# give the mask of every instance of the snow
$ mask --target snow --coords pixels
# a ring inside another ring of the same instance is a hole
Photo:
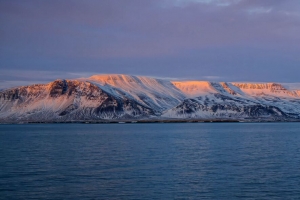
[[[120,92],[146,106],[153,106],[157,108],[166,108],[174,106],[186,97],[170,82],[165,80],[146,77],[140,76],[133,76],[117,74],[115,75],[95,75],[88,78],[84,80],[90,81],[98,86],[105,91],[115,96],[120,96]]]
[[[269,96],[285,98],[299,98],[299,96],[296,91],[290,90],[289,90],[281,84],[277,83],[232,83],[233,85],[237,87],[245,94],[249,96]]]
[[[200,96],[204,94],[217,92],[215,88],[212,87],[210,82],[204,81],[183,81],[181,82],[175,81],[171,83],[176,87],[187,97],[195,97]]]
[[[170,81],[163,79],[152,78],[143,76],[135,76],[119,74],[102,74],[89,77],[66,81],[71,82],[77,87],[71,95],[60,95],[54,98],[50,96],[50,91],[53,86],[54,82],[47,84],[39,84],[0,91],[0,118],[10,117],[21,118],[39,117],[57,118],[58,114],[67,109],[72,105],[76,111],[78,116],[92,116],[98,118],[103,118],[110,119],[117,116],[122,116],[126,114],[135,116],[141,110],[147,108],[144,113],[151,113],[150,110],[158,114],[162,117],[182,118],[189,117],[193,118],[197,117],[214,118],[219,116],[228,117],[232,115],[241,116],[246,116],[246,113],[237,113],[237,111],[228,109],[214,111],[209,110],[211,106],[218,105],[222,105],[229,108],[258,105],[274,106],[287,113],[294,113],[300,116],[300,83],[250,83],[195,81]],[[124,113],[120,113],[113,111],[113,113],[93,114],[91,110],[96,108],[103,103],[106,97],[102,95],[100,91],[91,91],[92,87],[99,88],[116,99],[123,101],[138,102],[137,108],[133,108],[131,103],[124,107]],[[11,95],[15,89],[23,91],[21,99],[9,100],[5,99],[2,94]],[[193,104],[199,107],[191,113],[185,113],[185,109]],[[191,99],[191,103],[183,104],[183,101]],[[274,109],[274,113],[281,114],[278,110]],[[88,95],[96,98],[87,98]],[[147,117],[152,117],[151,114]]]

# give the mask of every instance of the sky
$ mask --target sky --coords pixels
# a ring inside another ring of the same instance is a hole
[[[37,83],[49,82],[61,78],[70,78],[88,77],[94,74],[125,74],[188,80],[267,82],[300,82],[300,0],[144,0],[53,0],[49,1],[37,0],[0,0],[0,88]]]

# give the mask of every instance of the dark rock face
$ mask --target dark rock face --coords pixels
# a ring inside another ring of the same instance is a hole
[[[50,90],[50,96],[53,97],[57,97],[61,95],[65,94],[68,88],[68,85],[66,80],[57,80],[53,82],[52,82]]]
[[[35,98],[41,94],[44,89],[45,91],[45,86],[40,84],[35,84],[37,85],[28,86],[24,86],[17,88],[6,90],[0,92],[0,100],[14,101],[18,100],[20,102],[30,98]]]
[[[220,94],[215,94],[212,96],[216,98],[212,99],[208,96],[195,98],[196,99],[186,99],[180,104],[171,110],[175,116],[180,116],[190,118],[194,118],[201,117],[201,113],[210,113],[212,118],[228,118],[230,117],[238,119],[239,118],[257,119],[262,118],[267,118],[271,120],[290,119],[299,119],[299,115],[292,114],[283,112],[281,109],[275,106],[261,104],[256,102],[252,102],[248,100],[243,100],[239,98],[234,98]]]
[[[7,100],[11,100],[9,101],[15,100],[19,98],[19,89],[17,88],[15,89],[13,89],[3,92],[0,93],[0,99]]]
[[[0,112],[3,110],[8,110],[12,108],[19,108],[11,115],[5,117],[9,119],[17,119],[13,116],[18,116],[18,119],[25,120],[39,121],[56,120],[74,120],[97,119],[109,119],[147,117],[155,113],[151,108],[146,107],[135,101],[124,97],[116,97],[102,90],[97,86],[91,83],[87,82],[64,80],[57,80],[47,85],[29,86],[17,88],[0,92],[0,101],[4,103],[0,108]],[[31,110],[25,112],[24,110]]]
[[[70,113],[78,108],[76,105],[72,104],[70,105],[63,111],[58,115],[60,116],[64,116]]]

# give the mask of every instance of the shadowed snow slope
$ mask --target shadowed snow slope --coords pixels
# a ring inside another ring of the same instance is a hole
[[[205,119],[272,120],[289,120],[291,121],[300,119],[300,91],[299,84],[257,83],[242,83],[220,82],[196,81],[172,81],[147,77],[116,74],[106,75],[95,75],[88,78],[83,78],[75,80],[57,80],[47,84],[39,84],[8,89],[0,91],[0,121],[54,121],[118,119],[164,119],[171,118],[188,119],[192,118]]]

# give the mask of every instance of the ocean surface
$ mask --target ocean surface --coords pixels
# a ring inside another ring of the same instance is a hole
[[[43,124],[21,125],[0,125],[0,199],[300,199],[300,123],[189,123],[173,124]]]

